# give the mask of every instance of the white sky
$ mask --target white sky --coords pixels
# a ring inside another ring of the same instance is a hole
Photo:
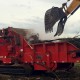
[[[44,27],[44,17],[46,10],[52,7],[53,6],[58,6],[60,7],[62,3],[66,2],[68,0],[0,0],[0,28],[4,28],[9,26],[21,28],[27,29],[28,28],[32,28],[37,32],[35,33],[39,33],[41,38],[43,39],[43,38],[47,39],[51,39],[55,38],[53,36],[55,32],[55,30],[53,33],[45,34]],[[64,32],[61,36],[65,36],[66,34],[66,38],[68,36],[72,36],[70,35],[74,36],[77,32],[80,32],[80,8],[74,15],[69,18],[66,24]],[[53,28],[56,30],[57,27]],[[56,24],[55,26],[57,26]]]

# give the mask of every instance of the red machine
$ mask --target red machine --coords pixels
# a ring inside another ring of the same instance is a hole
[[[60,41],[46,42],[31,44],[26,40],[24,36],[15,31],[14,28],[9,27],[9,28],[1,30],[0,33],[0,72],[2,68],[8,66],[8,68],[12,66],[16,66],[18,67],[22,66],[23,67],[27,70],[32,70],[32,69],[34,70],[53,71],[59,68],[66,68],[68,69],[74,66],[72,65],[77,62],[80,62],[80,52],[79,48],[78,48],[74,45],[66,41]]]

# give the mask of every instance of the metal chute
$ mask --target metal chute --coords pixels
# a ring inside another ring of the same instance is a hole
[[[46,13],[45,13],[45,31],[47,34],[48,32],[52,32],[53,31],[53,27],[58,20],[60,22],[58,23],[58,28],[56,34],[54,36],[58,35],[58,36],[63,32],[64,29],[64,26],[67,19],[67,15],[64,12],[62,8],[58,8],[58,7],[53,7],[52,8],[46,11]],[[59,20],[60,20],[60,21]]]

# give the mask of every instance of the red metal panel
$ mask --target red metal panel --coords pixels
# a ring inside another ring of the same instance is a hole
[[[61,43],[57,44],[59,45],[59,52],[58,50],[59,58],[59,62],[63,62],[61,63],[67,62],[67,43]]]
[[[72,63],[76,62],[80,62],[80,58],[76,58],[76,52],[71,52],[79,49],[77,48],[73,45],[69,43],[68,43],[67,47],[68,45],[68,62],[74,62]]]
[[[44,44],[38,44],[34,45],[34,62],[35,62],[34,66],[36,70],[45,70],[46,65],[45,64],[46,60],[45,56],[46,58],[46,53],[44,52],[46,52]],[[44,66],[41,66],[42,65]]]
[[[11,64],[11,59],[10,58],[6,58],[6,55],[4,59],[3,57],[3,63],[6,64]]]
[[[43,66],[37,63],[38,64],[34,63],[34,70],[47,70],[46,67]]]
[[[55,63],[59,61],[59,56],[58,52],[59,46],[58,48],[58,43],[55,44],[54,42],[53,47],[53,52],[52,59],[54,63],[55,61]]]

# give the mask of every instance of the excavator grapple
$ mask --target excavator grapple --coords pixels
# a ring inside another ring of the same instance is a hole
[[[46,33],[51,32],[53,31],[53,27],[57,21],[58,23],[58,26],[57,31],[54,36],[58,36],[56,35],[60,36],[63,32],[65,24],[67,20],[67,18],[68,18],[75,13],[78,8],[80,8],[80,0],[72,0],[71,4],[67,7],[67,2],[62,4],[62,7],[60,8],[56,7],[52,7],[52,8],[46,11],[45,16],[45,31]],[[68,0],[66,1],[71,1],[69,0]],[[59,21],[60,22],[58,22],[58,21]]]
[[[63,31],[65,23],[67,19],[67,16],[62,9],[63,8],[53,7],[52,8],[46,11],[45,16],[45,29],[46,33],[49,32],[53,31],[53,27],[57,21],[59,21],[58,26],[57,32],[56,32],[55,36],[58,35],[60,35]]]

